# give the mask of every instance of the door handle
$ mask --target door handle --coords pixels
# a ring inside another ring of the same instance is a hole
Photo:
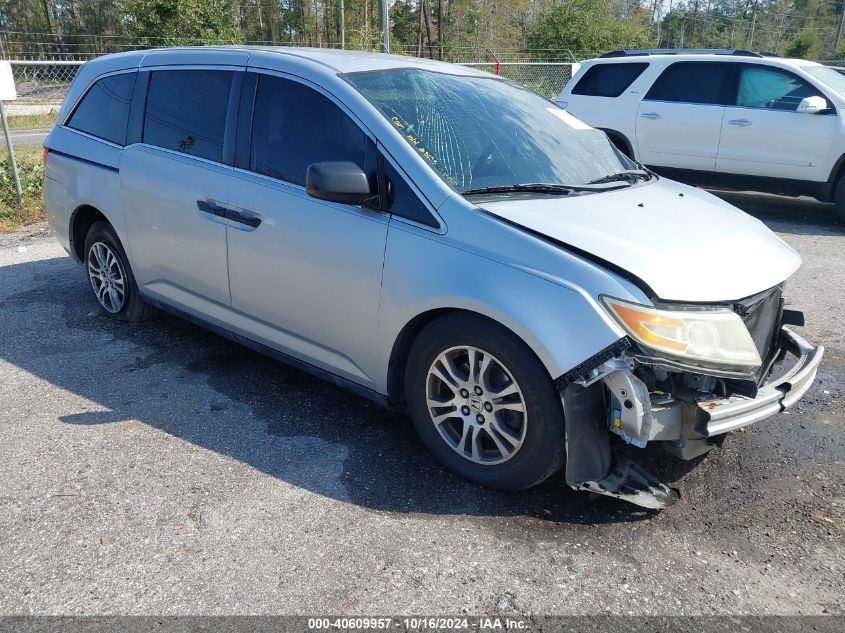
[[[729,120],[729,124],[735,126],[744,127],[752,125],[752,122],[747,119],[737,119]]]
[[[206,213],[222,218],[227,218],[227,208],[220,206],[209,200],[197,200],[196,204],[199,210]]]
[[[228,214],[227,217],[231,220],[238,223],[243,224],[252,228],[256,228],[264,221],[258,216],[249,212],[231,209],[227,209]]]
[[[209,200],[197,200],[196,204],[200,211],[241,224],[248,226],[254,229],[258,227],[262,222],[262,218],[249,212],[236,210],[218,205]]]
[[[640,114],[643,119],[644,118],[652,120],[656,120],[661,118],[660,114],[656,112],[648,112]]]

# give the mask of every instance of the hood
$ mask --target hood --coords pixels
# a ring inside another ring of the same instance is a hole
[[[663,300],[695,302],[722,302],[744,298],[782,283],[800,267],[801,260],[796,252],[759,221],[707,192],[664,179],[605,193],[568,197],[504,198],[479,204],[485,211],[604,260],[642,280]]]

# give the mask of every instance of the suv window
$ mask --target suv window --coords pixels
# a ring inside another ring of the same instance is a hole
[[[572,90],[572,94],[591,96],[618,97],[636,80],[649,65],[646,63],[615,63],[611,64],[596,64],[588,69]]]
[[[84,96],[67,123],[68,127],[84,132],[105,140],[121,145],[125,145],[129,112],[136,76],[135,71],[106,77],[95,82]]]
[[[366,142],[364,132],[336,105],[322,94],[298,82],[269,75],[261,75],[258,82],[252,129],[250,170],[265,175],[299,185],[304,186],[308,166],[312,163],[326,161],[351,161],[365,169]]]
[[[752,65],[742,65],[740,75],[737,96],[737,105],[744,107],[764,108],[778,110],[796,111],[803,98],[811,96],[823,96],[817,89],[797,76],[790,72],[771,67]]]
[[[646,95],[645,100],[652,100],[704,104],[724,104],[728,103],[735,64],[723,62],[675,62],[664,71]]]
[[[233,71],[205,70],[164,70],[151,73],[147,99],[142,140],[146,143],[219,162],[222,161],[227,112],[233,75]]]

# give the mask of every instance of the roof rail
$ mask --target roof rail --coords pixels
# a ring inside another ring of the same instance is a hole
[[[777,57],[777,54],[766,52],[755,52],[739,49],[670,49],[648,49],[618,50],[609,52],[602,55],[601,58],[635,57],[640,56],[663,55],[700,54],[740,56],[751,57]]]

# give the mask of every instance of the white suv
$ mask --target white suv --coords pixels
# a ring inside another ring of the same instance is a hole
[[[564,88],[556,102],[593,127],[603,129],[622,152],[666,176],[697,184],[791,195],[808,195],[823,201],[835,201],[840,218],[845,220],[845,129],[840,110],[845,107],[845,75],[814,62],[745,51],[717,50],[657,50],[616,51],[585,62]]]

